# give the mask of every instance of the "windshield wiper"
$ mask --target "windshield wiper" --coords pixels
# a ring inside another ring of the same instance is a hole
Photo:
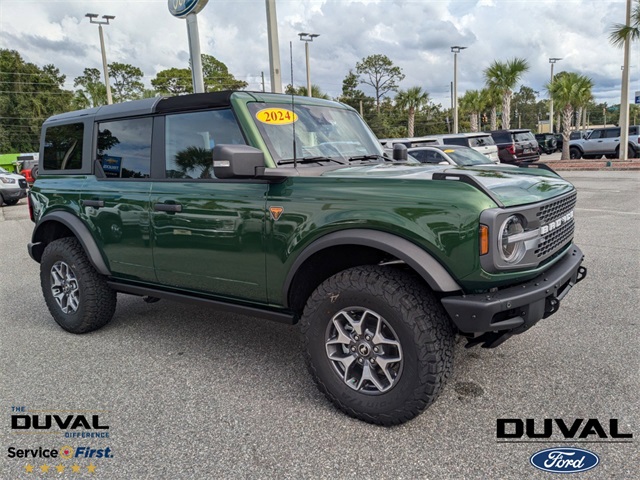
[[[385,161],[391,161],[391,159],[382,155],[378,154],[367,154],[369,155],[365,155],[353,156],[348,159],[350,162],[353,161],[358,161],[373,160],[382,159]]]
[[[295,160],[291,159],[283,160],[279,160],[276,165],[281,165],[299,163],[315,163],[330,162],[334,162],[339,164],[344,165],[344,162],[339,161],[333,158],[324,156],[317,156],[313,157],[306,157],[298,158]]]

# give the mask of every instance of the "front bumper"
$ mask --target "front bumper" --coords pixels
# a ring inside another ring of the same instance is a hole
[[[8,188],[6,189],[0,189],[0,193],[5,200],[18,200],[27,197],[27,190],[22,188]]]
[[[586,277],[586,268],[581,266],[584,256],[579,248],[573,245],[562,258],[543,274],[525,283],[488,293],[446,297],[442,299],[442,304],[459,330],[466,334],[485,334],[491,332],[491,335],[481,335],[474,343],[485,342],[485,346],[494,347],[512,335],[524,332],[540,320],[553,314],[559,309],[560,303],[574,285]]]

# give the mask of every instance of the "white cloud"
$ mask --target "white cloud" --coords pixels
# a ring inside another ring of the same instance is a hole
[[[576,0],[559,1],[459,0],[439,1],[379,0],[375,1],[333,0],[277,1],[277,9],[283,82],[290,83],[289,41],[293,46],[295,84],[305,84],[304,48],[296,33],[310,31],[322,35],[310,45],[312,81],[333,96],[340,95],[343,77],[364,57],[378,53],[388,55],[406,74],[402,88],[420,84],[438,102],[448,106],[453,67],[450,45],[463,45],[469,47],[459,55],[459,93],[483,87],[482,71],[493,61],[519,57],[527,59],[531,67],[522,82],[544,95],[544,86],[549,78],[548,57],[562,57],[555,71],[576,71],[590,76],[595,82],[594,91],[597,101],[619,102],[621,51],[608,42],[609,27],[624,20],[624,1]],[[0,46],[17,50],[28,61],[41,65],[53,62],[68,78],[68,89],[86,67],[102,68],[97,28],[83,16],[88,12],[115,15],[114,23],[104,28],[109,60],[134,64],[144,70],[146,84],[163,68],[188,66],[188,48],[185,21],[169,15],[166,0],[115,1],[89,0],[83,2],[46,0],[23,2],[4,0],[0,3]],[[198,17],[202,50],[224,62],[236,77],[250,81],[249,89],[260,89],[260,73],[265,72],[267,83],[269,73],[265,5],[264,0],[216,0],[210,2]],[[631,91],[640,89],[640,57],[638,45],[633,46]]]

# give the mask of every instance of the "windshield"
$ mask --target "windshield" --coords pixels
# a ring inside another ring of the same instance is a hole
[[[442,149],[456,164],[463,166],[468,166],[486,164],[492,164],[493,162],[486,156],[470,148],[458,149]]]
[[[363,121],[354,111],[327,106],[297,105],[292,108],[291,104],[270,104],[254,102],[247,105],[256,125],[276,163],[293,159],[293,135],[295,127],[296,158],[300,160],[304,158],[325,157],[340,161],[359,156],[383,156],[383,150],[376,138]]]

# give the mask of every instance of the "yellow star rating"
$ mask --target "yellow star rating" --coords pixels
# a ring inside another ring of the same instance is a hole
[[[87,469],[89,473],[95,473],[96,466],[92,464],[91,463],[88,467],[87,465]]]
[[[24,467],[26,472],[27,473],[32,473],[34,469],[34,466],[28,464]]]
[[[43,473],[48,473],[50,467],[47,465],[45,464],[40,467],[40,468]]]
[[[79,473],[81,468],[78,464],[75,464],[71,466],[71,469],[73,473]]]
[[[58,472],[59,473],[63,473],[65,469],[65,466],[61,464],[55,467]]]

